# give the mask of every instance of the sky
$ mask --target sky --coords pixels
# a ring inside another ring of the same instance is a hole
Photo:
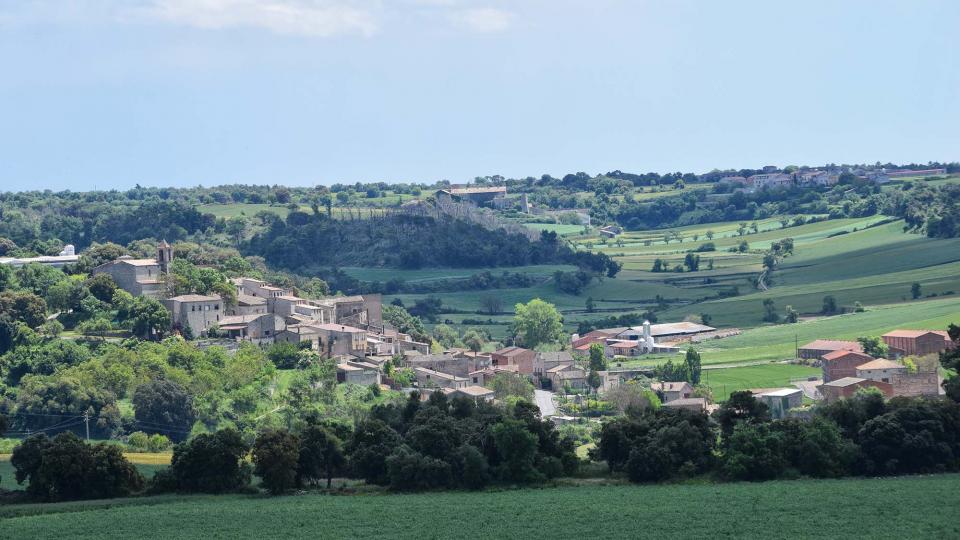
[[[477,176],[525,177],[574,172],[689,172],[795,164],[960,161],[960,3],[955,0],[777,0],[513,0],[0,0],[0,191],[122,189],[135,186],[189,186],[233,183],[303,185],[363,182],[466,182]]]

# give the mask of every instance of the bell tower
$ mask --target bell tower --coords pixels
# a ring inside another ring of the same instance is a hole
[[[156,259],[162,272],[166,274],[169,270],[169,265],[172,261],[173,257],[173,250],[171,245],[164,240],[163,240],[158,244],[157,253],[157,257]]]

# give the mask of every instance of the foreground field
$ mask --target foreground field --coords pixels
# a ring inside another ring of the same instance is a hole
[[[960,475],[903,478],[785,481],[756,484],[712,484],[657,486],[630,486],[624,485],[530,489],[496,492],[369,496],[335,496],[313,495],[280,497],[238,496],[157,497],[125,500],[0,507],[0,535],[11,538],[61,538],[68,530],[70,538],[279,538],[302,537],[345,538],[510,538],[551,536],[603,538],[648,537],[752,538],[791,537],[956,538],[960,533],[953,511],[960,502]]]

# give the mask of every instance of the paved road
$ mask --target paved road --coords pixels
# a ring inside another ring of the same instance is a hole
[[[801,389],[806,397],[817,400],[822,399],[822,397],[817,387],[818,386],[823,383],[822,378],[814,381],[796,381],[792,384]]]
[[[556,408],[553,401],[553,393],[545,390],[535,390],[535,396],[536,402],[541,412],[541,416],[545,418],[556,415]]]

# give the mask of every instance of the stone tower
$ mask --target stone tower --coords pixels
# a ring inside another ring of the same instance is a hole
[[[166,240],[162,240],[158,245],[157,261],[162,273],[168,273],[169,269],[169,265],[172,261],[173,257],[173,250],[171,245],[166,242]]]

